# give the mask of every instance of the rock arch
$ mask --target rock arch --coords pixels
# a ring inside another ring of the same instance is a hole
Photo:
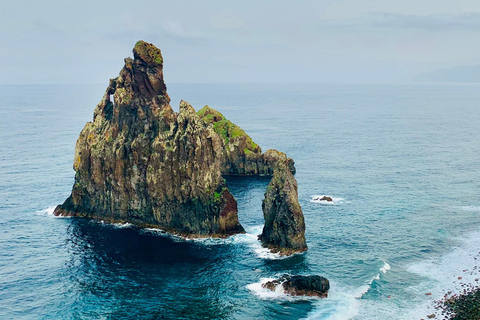
[[[178,114],[172,110],[163,77],[163,59],[159,48],[140,40],[133,49],[134,59],[126,58],[125,64],[117,78],[111,80],[103,98],[95,109],[93,121],[86,124],[77,141],[74,160],[75,180],[71,195],[55,209],[54,214],[94,218],[115,222],[129,222],[142,227],[157,227],[169,232],[191,237],[223,237],[244,231],[238,220],[236,201],[229,191],[222,175],[265,175],[273,177],[267,188],[262,206],[265,220],[265,225],[260,238],[264,246],[282,254],[289,254],[306,250],[304,218],[298,200],[297,183],[293,175],[295,171],[294,162],[283,153],[272,149],[262,154],[261,148],[239,127],[227,119],[219,112],[207,106],[196,112],[189,103],[181,100]],[[112,93],[115,104],[109,98]]]

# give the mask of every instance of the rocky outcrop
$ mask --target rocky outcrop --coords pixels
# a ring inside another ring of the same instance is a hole
[[[279,286],[284,293],[294,296],[311,296],[323,298],[327,298],[330,287],[328,279],[323,277],[314,275],[312,276],[307,276],[295,275],[293,276],[285,275],[280,278],[275,280],[264,283],[261,286],[272,291],[278,290]]]
[[[189,236],[226,236],[244,231],[238,220],[236,201],[229,191],[222,175],[272,175],[275,189],[279,192],[267,191],[265,203],[272,203],[265,217],[274,222],[262,238],[263,244],[278,248],[282,245],[289,246],[285,253],[306,249],[305,242],[303,216],[297,199],[294,162],[284,154],[273,150],[262,153],[261,148],[239,127],[228,120],[219,112],[206,106],[197,113],[189,103],[181,100],[178,114],[172,110],[163,77],[163,60],[160,50],[151,44],[139,40],[133,49],[134,59],[126,58],[125,65],[117,78],[112,79],[102,99],[95,109],[93,121],[86,124],[77,141],[74,160],[75,182],[70,197],[53,211],[55,215],[89,217],[108,221],[129,222],[141,226],[158,227],[173,233]]]
[[[293,175],[289,169],[289,161],[284,153],[274,150],[269,150],[266,154],[267,158],[274,163],[274,170],[272,179],[268,185],[262,205],[264,215],[265,223],[262,234],[259,237],[265,247],[270,248],[272,252],[277,252],[281,254],[290,254],[307,250],[306,242],[304,237],[305,229],[304,217],[298,201],[298,190],[297,183]]]
[[[324,201],[331,202],[334,200],[331,197],[327,196],[319,196],[314,198],[311,200],[318,201]]]
[[[224,117],[219,111],[206,106],[196,113],[207,123],[212,124],[214,129],[222,138],[225,145],[225,160],[222,171],[223,175],[255,175],[268,176],[273,174],[277,158],[268,153],[263,154],[261,149],[244,130]],[[295,168],[293,159],[287,158],[288,166],[290,171],[295,175]]]
[[[223,140],[196,115],[195,111],[188,103],[181,101],[178,115],[169,105],[169,99],[163,79],[163,60],[160,50],[144,42],[138,42],[133,50],[134,60],[127,58],[119,76],[111,81],[102,100],[97,106],[94,113],[94,121],[86,124],[77,141],[74,163],[76,174],[71,196],[55,210],[55,215],[71,215],[98,218],[109,221],[127,221],[143,226],[156,226],[171,232],[188,235],[215,235],[224,236],[244,231],[238,221],[236,202],[228,190],[220,171],[224,152]]]

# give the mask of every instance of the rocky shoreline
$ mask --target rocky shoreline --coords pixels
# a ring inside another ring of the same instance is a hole
[[[476,320],[480,319],[480,269],[475,265],[471,270],[464,268],[463,273],[473,282],[464,282],[464,276],[455,276],[456,279],[455,284],[458,290],[452,291],[453,290],[448,291],[439,299],[434,301],[433,304],[435,311],[420,320],[431,319],[458,320]],[[433,295],[429,292],[425,294],[428,296]],[[474,259],[477,260],[476,256]]]
[[[478,283],[462,283],[463,290],[459,293],[453,293],[452,291],[448,291],[441,299],[435,301],[434,304],[436,311],[433,313],[426,316],[427,319],[464,320],[476,320],[480,319],[480,288]]]

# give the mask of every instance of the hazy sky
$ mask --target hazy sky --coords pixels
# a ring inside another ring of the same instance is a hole
[[[165,63],[165,79],[167,83],[292,81],[299,82],[364,82],[403,81],[420,72],[463,65],[480,64],[480,0],[355,0],[275,1],[250,0],[234,1],[156,1],[46,0],[40,1],[0,0],[0,84],[103,83],[118,75],[125,57],[129,56],[136,41],[141,39],[153,43],[162,50]]]

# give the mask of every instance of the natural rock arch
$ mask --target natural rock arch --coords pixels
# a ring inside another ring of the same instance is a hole
[[[169,232],[191,237],[223,237],[244,231],[238,220],[236,201],[229,191],[222,175],[272,175],[262,206],[266,222],[260,238],[264,246],[283,254],[289,254],[306,250],[304,218],[298,200],[297,183],[293,175],[295,171],[293,160],[280,151],[272,150],[262,153],[261,149],[241,128],[234,124],[217,111],[207,106],[196,112],[189,103],[181,100],[178,114],[172,110],[163,77],[163,59],[159,48],[140,40],[133,49],[134,59],[127,58],[119,76],[111,80],[103,98],[95,109],[93,121],[86,124],[77,141],[74,160],[75,182],[70,197],[55,209],[54,214],[94,218],[115,222],[128,222],[141,226],[159,227]]]

